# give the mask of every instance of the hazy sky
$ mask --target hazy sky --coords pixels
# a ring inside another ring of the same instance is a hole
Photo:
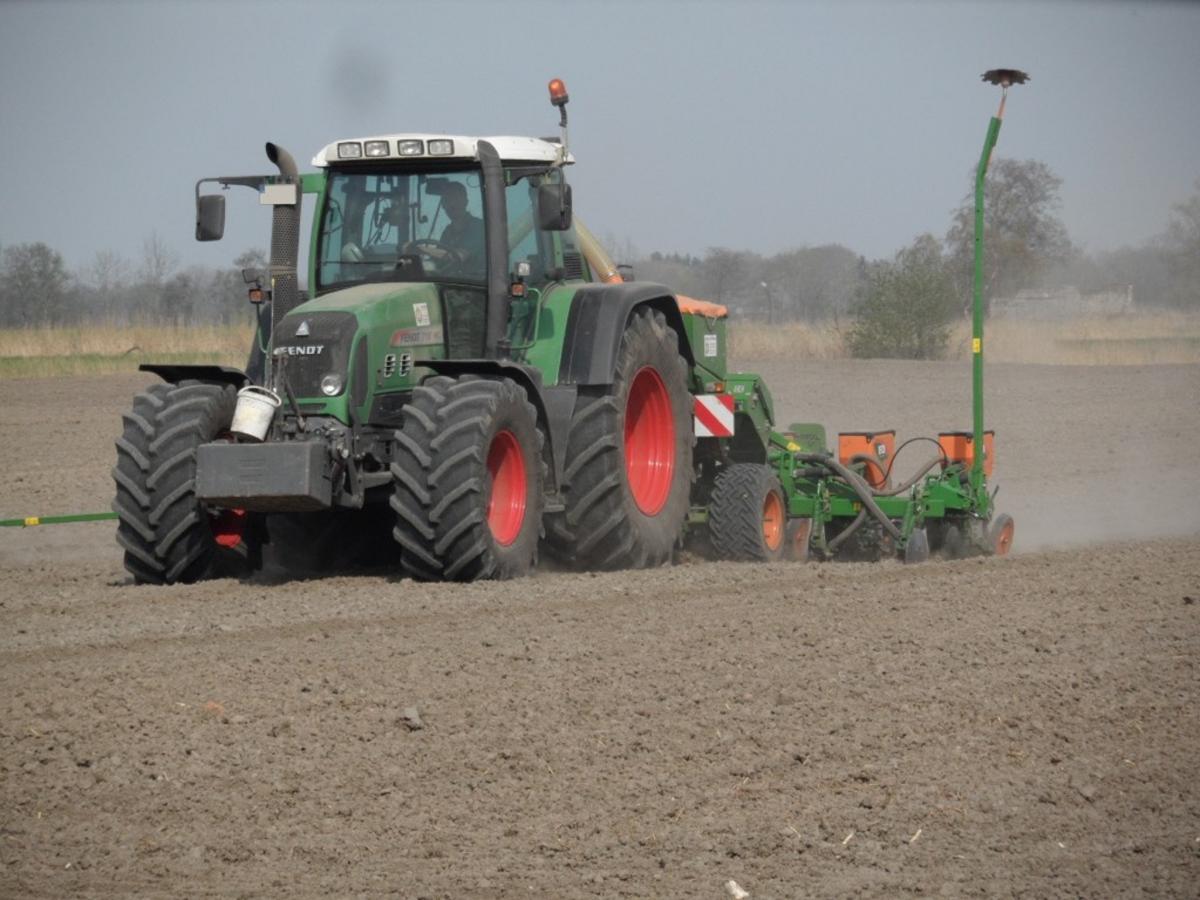
[[[1032,73],[1032,84],[1012,90],[998,155],[1042,160],[1064,179],[1062,215],[1074,240],[1092,251],[1143,241],[1164,228],[1172,203],[1187,197],[1200,173],[1200,3],[964,3],[537,2],[97,3],[0,2],[0,125],[4,156],[0,244],[45,240],[76,266],[109,249],[137,261],[145,238],[154,232],[186,262],[226,264],[246,246],[267,247],[270,216],[247,190],[231,196],[225,242],[200,246],[193,241],[193,183],[203,176],[270,172],[262,146],[269,139],[291,150],[305,171],[318,148],[337,138],[401,131],[547,135],[558,131],[544,84],[559,75],[570,88],[576,209],[595,231],[629,239],[638,249],[701,253],[710,245],[774,252],[794,246],[839,242],[871,257],[889,255],[923,230],[943,235],[967,184],[999,91],[978,81],[987,67],[1018,67]]]

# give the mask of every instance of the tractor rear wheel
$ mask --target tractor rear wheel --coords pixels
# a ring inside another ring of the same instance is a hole
[[[396,434],[398,451],[391,467],[394,488],[391,503],[395,516],[394,538],[401,546],[401,565],[410,576],[422,580],[453,580],[504,579],[526,575],[534,568],[541,529],[544,473],[541,432],[537,428],[536,411],[521,388],[510,380],[487,380],[466,376],[456,379],[435,376],[414,391],[412,401],[403,409],[404,425]]]
[[[117,464],[112,471],[117,490],[112,509],[118,514],[117,542],[124,550],[124,565],[138,583],[158,584],[189,583],[208,577],[226,577],[244,574],[257,565],[256,523],[241,510],[210,510],[195,497],[196,448],[218,438],[230,425],[237,396],[232,386],[184,381],[179,384],[155,384],[136,396],[131,411],[123,415],[124,431],[116,443]]]
[[[690,502],[694,435],[691,425],[691,398],[688,391],[686,364],[679,351],[678,337],[660,312],[645,307],[633,313],[622,336],[611,386],[579,388],[568,441],[564,497],[566,510],[548,523],[548,542],[556,557],[576,568],[605,570],[659,566],[670,560],[678,543]]]
[[[715,480],[710,503],[709,529],[714,547],[723,558],[744,561],[776,561],[782,559],[787,549],[786,505],[782,488],[775,472],[767,465],[742,463],[727,466]]]

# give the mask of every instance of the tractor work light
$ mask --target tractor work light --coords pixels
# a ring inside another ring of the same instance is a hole
[[[428,153],[431,155],[452,155],[454,151],[454,145],[452,140],[443,139],[437,140],[430,140],[428,144]]]
[[[420,140],[405,140],[398,143],[398,154],[401,156],[417,156],[424,154],[424,143]]]
[[[358,159],[362,157],[362,145],[358,142],[342,142],[338,144],[337,153],[339,159]]]
[[[373,141],[369,141],[365,143],[365,156],[375,158],[388,156],[390,151],[389,146],[389,142],[385,140],[377,140]]]
[[[343,385],[343,381],[341,375],[334,373],[324,375],[320,383],[321,392],[328,396],[336,396],[342,391]]]

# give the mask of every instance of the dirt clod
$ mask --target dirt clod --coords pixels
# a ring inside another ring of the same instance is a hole
[[[405,707],[400,717],[399,721],[407,730],[412,731],[422,730],[425,726],[416,706]]]

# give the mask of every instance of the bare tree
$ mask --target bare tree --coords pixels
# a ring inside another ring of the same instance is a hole
[[[846,313],[854,301],[860,286],[859,256],[846,248],[835,244],[816,247],[807,247],[781,253],[764,261],[763,268],[764,279],[778,295],[776,299],[785,319],[821,320]]]
[[[989,307],[992,298],[1009,294],[1022,288],[1036,286],[1044,273],[1068,260],[1075,252],[1064,225],[1058,217],[1062,179],[1043,163],[1036,160],[993,159],[985,186],[985,225],[984,300]],[[969,297],[972,289],[974,268],[974,169],[970,177],[971,188],[954,215],[946,240],[950,256],[951,270],[960,299]]]
[[[70,279],[61,255],[43,242],[20,244],[6,247],[0,259],[0,321],[7,325],[24,327],[47,324],[62,324],[68,316],[68,291]]]
[[[705,298],[720,303],[728,302],[738,297],[750,281],[749,254],[724,248],[710,248],[703,261],[702,268],[705,290]]]
[[[1170,276],[1169,301],[1174,305],[1191,309],[1200,309],[1200,178],[1194,184],[1196,193],[1185,201],[1173,206],[1173,213],[1162,241],[1163,252]]]
[[[141,272],[142,279],[157,286],[162,285],[178,267],[178,257],[162,240],[156,232],[152,232],[143,242],[143,254]]]

